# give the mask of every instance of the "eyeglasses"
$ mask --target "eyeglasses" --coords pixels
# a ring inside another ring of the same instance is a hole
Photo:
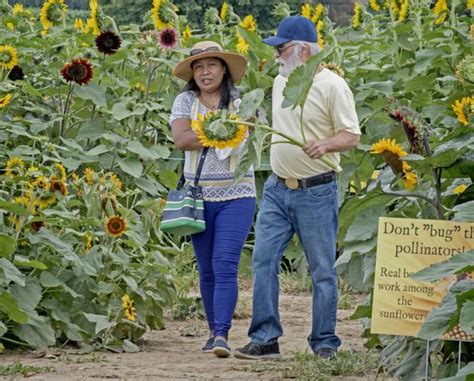
[[[190,50],[190,56],[192,56],[203,53],[207,52],[220,51],[222,50],[220,48],[215,46],[213,46],[203,49],[198,48]]]
[[[281,55],[284,51],[293,46],[297,44],[292,44],[285,46],[282,44],[275,47],[275,48],[279,55]]]

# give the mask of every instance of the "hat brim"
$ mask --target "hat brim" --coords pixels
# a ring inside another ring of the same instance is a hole
[[[286,43],[290,41],[290,39],[276,36],[271,36],[273,37],[269,37],[262,40],[265,44],[272,46],[277,46]]]
[[[209,52],[205,52],[192,56],[188,57],[180,62],[173,71],[173,75],[186,81],[192,80],[193,76],[192,63],[203,58],[220,58],[226,63],[232,79],[235,84],[244,76],[246,69],[247,61],[245,57],[239,54],[235,53],[219,51],[211,51]]]

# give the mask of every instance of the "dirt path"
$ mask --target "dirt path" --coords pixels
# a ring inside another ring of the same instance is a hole
[[[200,349],[206,338],[207,332],[203,321],[184,322],[180,321],[168,321],[165,330],[147,333],[141,346],[142,351],[138,353],[122,354],[100,352],[86,355],[73,355],[51,351],[45,356],[38,358],[38,353],[30,353],[19,355],[8,354],[0,355],[0,364],[9,364],[19,361],[24,365],[52,368],[50,372],[33,374],[27,377],[28,380],[187,380],[210,380],[217,379],[250,380],[260,379],[273,380],[283,380],[277,368],[273,371],[266,366],[259,369],[260,361],[244,361],[233,358],[219,359],[212,354],[202,353]],[[308,347],[305,339],[310,329],[310,315],[311,299],[310,295],[298,296],[282,295],[280,311],[286,334],[280,339],[280,348],[285,359],[291,358],[293,351],[305,351]],[[353,311],[345,310],[338,310],[338,333],[343,341],[342,349],[348,350],[365,351],[361,335],[362,329],[360,323],[347,319]],[[236,319],[230,335],[230,345],[234,348],[247,344],[246,334],[250,319]],[[2,379],[11,380],[26,379],[21,376],[11,376]],[[242,293],[241,297],[249,299],[248,293]],[[350,377],[345,379],[363,379]]]

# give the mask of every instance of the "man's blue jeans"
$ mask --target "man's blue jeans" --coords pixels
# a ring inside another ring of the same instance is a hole
[[[279,312],[279,283],[280,261],[290,239],[296,233],[304,249],[311,276],[313,288],[312,313],[312,329],[308,339],[310,347],[315,351],[325,347],[337,350],[341,343],[335,332],[338,295],[337,276],[334,266],[336,254],[336,239],[338,224],[338,206],[336,181],[307,188],[291,190],[277,180],[276,175],[271,175],[265,183],[263,196],[258,215],[255,234],[256,238],[253,256],[253,315],[248,334],[252,342],[266,344],[274,343],[283,333]]]

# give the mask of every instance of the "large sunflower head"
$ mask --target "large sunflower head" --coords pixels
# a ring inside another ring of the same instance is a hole
[[[74,82],[80,85],[86,84],[92,79],[93,75],[93,69],[91,63],[87,59],[83,58],[73,59],[71,62],[64,65],[60,72],[62,76],[66,81],[70,82]]]
[[[209,112],[204,116],[200,114],[198,115],[198,119],[191,122],[191,127],[197,134],[202,145],[206,147],[225,148],[229,147],[234,148],[238,146],[245,138],[247,134],[247,128],[245,125],[236,123],[241,120],[237,114],[229,114],[225,111],[220,111],[218,112]]]
[[[40,12],[40,20],[44,30],[46,31],[52,27],[60,24],[64,18],[67,10],[67,6],[64,2],[64,0],[46,0],[43,5]]]
[[[17,50],[13,47],[9,45],[0,45],[0,68],[11,69],[17,65],[18,63],[18,59]]]
[[[111,31],[102,31],[95,39],[96,46],[99,52],[109,55],[115,54],[121,45],[121,40],[119,36],[115,33]]]
[[[156,29],[160,30],[172,27],[173,26],[174,16],[175,14],[173,6],[169,0],[153,0],[153,6],[151,12],[151,17],[154,25]]]
[[[127,224],[126,220],[122,217],[117,215],[115,215],[108,218],[105,223],[105,229],[107,233],[108,234],[113,237],[118,237],[122,236],[125,232],[127,228]]]

